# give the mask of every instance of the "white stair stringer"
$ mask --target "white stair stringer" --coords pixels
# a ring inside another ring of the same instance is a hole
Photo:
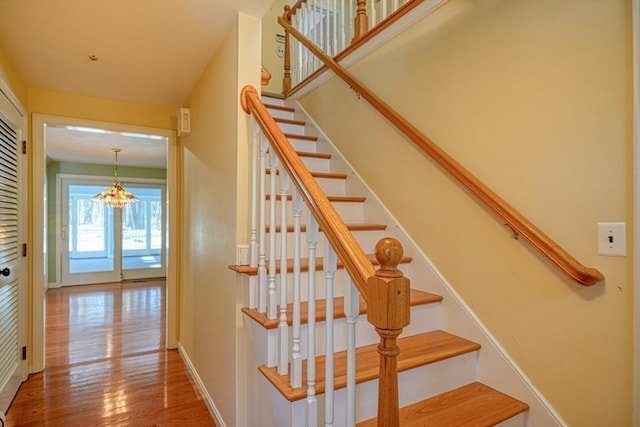
[[[442,309],[441,328],[479,343],[482,347],[478,355],[477,380],[484,383],[529,404],[529,411],[518,418],[524,418],[525,425],[533,427],[566,426],[566,423],[496,339],[443,275],[392,215],[377,196],[358,174],[298,102],[290,101],[290,105],[295,107],[298,118],[306,121],[308,127],[313,127],[320,141],[328,147],[332,157],[333,163],[342,162],[340,170],[348,174],[347,190],[366,197],[364,219],[368,222],[383,223],[388,224],[384,234],[396,238],[403,244],[404,254],[414,258],[410,265],[402,269],[406,277],[411,279],[411,287],[443,296]],[[511,426],[510,422],[504,422],[499,425]]]
[[[393,236],[402,242],[405,255],[414,258],[410,264],[403,264],[399,267],[410,280],[412,288],[444,296],[443,302],[411,307],[411,323],[403,332],[400,338],[439,329],[470,339],[481,345],[480,350],[422,366],[399,374],[399,390],[400,406],[404,406],[453,389],[471,382],[480,381],[529,404],[530,410],[498,425],[504,426],[551,426],[564,425],[560,418],[520,370],[445,279],[420,250],[374,194],[353,170],[321,131],[306,114],[300,105],[295,105],[295,113],[271,110],[274,116],[305,121],[304,132],[299,127],[294,133],[301,135],[308,134],[319,136],[317,142],[290,140],[298,151],[330,153],[332,157],[327,161],[316,162],[310,166],[328,165],[331,172],[346,173],[348,178],[337,187],[325,188],[327,196],[365,196],[367,201],[348,208],[355,221],[388,225],[385,231],[363,232],[368,237],[358,238],[365,252],[371,253],[378,239],[383,236]],[[297,427],[305,425],[305,400],[290,402],[256,369],[251,375],[257,375],[272,408],[273,420],[264,420],[264,426]],[[244,315],[256,361],[267,366],[276,366],[275,354],[278,344],[277,329],[266,329]],[[356,386],[357,420],[363,421],[376,415],[378,382],[376,378]],[[357,323],[357,346],[376,343],[380,340],[364,315],[359,315]],[[335,426],[345,426],[344,389],[337,389],[336,393],[335,414]],[[346,344],[345,318],[336,319],[335,345],[337,351],[343,350]],[[324,353],[324,323],[319,321],[316,339],[317,354]],[[322,270],[315,273],[319,299],[324,295],[324,276]],[[342,284],[347,273],[339,269],[336,281],[336,296],[343,295]],[[302,273],[302,301],[307,300],[306,276],[312,273]],[[291,301],[292,274],[288,273],[288,301]],[[283,100],[262,99],[267,104],[286,105]],[[322,417],[323,395],[318,394],[318,412]],[[280,257],[280,237],[278,233],[276,258]],[[303,357],[306,358],[306,339],[302,338]],[[307,326],[303,324],[301,337],[305,336]],[[304,236],[302,242],[303,253],[307,250]],[[280,212],[280,202],[277,203],[278,224]],[[279,293],[280,275],[276,281]],[[288,236],[288,245],[292,248],[292,241]],[[320,247],[316,254],[323,254]],[[290,348],[292,337],[289,331]],[[325,421],[319,420],[318,426]]]

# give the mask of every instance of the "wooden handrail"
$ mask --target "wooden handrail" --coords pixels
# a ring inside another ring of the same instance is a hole
[[[257,90],[251,86],[245,86],[241,93],[241,103],[245,112],[252,115],[267,139],[271,142],[271,146],[278,157],[281,163],[317,221],[322,231],[350,275],[363,298],[367,299],[367,280],[375,274],[375,269],[331,203],[289,142],[260,99]]]
[[[451,176],[472,193],[481,202],[496,215],[519,236],[523,237],[537,250],[573,280],[583,285],[590,286],[602,281],[604,277],[602,273],[596,269],[584,266],[494,192],[410,123],[373,93],[343,67],[320,49],[296,29],[281,18],[277,21],[292,35],[323,61],[332,71],[341,78],[356,92],[370,103],[380,113],[428,155]]]

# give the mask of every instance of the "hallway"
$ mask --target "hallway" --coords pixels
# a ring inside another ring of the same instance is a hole
[[[180,425],[215,426],[203,400],[176,350],[165,350],[165,280],[145,282],[78,286],[49,290],[47,294],[46,365],[44,372],[33,375],[22,385],[7,414],[7,426],[176,426]]]

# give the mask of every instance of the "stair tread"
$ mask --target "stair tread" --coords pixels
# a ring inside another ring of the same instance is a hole
[[[386,230],[387,226],[386,224],[362,223],[356,224],[345,224],[350,231],[379,231]],[[287,227],[287,232],[294,232],[294,225],[290,224]],[[281,232],[281,226],[279,223],[276,227],[276,233]],[[306,232],[306,225],[302,223],[301,228],[301,232]],[[270,226],[266,226],[266,232],[270,232]],[[320,231],[322,231],[322,227],[320,227]]]
[[[526,403],[522,402],[479,382],[475,382],[464,386],[400,409],[400,424],[404,427],[419,427],[423,426],[438,427],[486,427],[493,426],[526,411],[529,407]],[[359,427],[377,427],[377,418],[356,424]]]
[[[330,202],[341,203],[362,203],[366,201],[366,197],[362,196],[326,196]],[[283,196],[279,195],[276,195],[276,200],[281,200]],[[287,195],[287,200],[290,201],[292,200],[292,195]],[[266,200],[271,200],[270,194],[266,194]]]
[[[312,152],[296,151],[299,156],[302,157],[308,157],[325,159],[329,159],[333,156],[331,154],[327,153],[316,152]]]
[[[280,110],[281,111],[293,112],[296,110],[292,107],[285,106],[272,104],[266,103],[264,103],[265,107],[268,109]]]
[[[437,295],[415,289],[411,289],[410,296],[410,306],[416,306],[435,303],[442,301],[442,297]],[[245,307],[241,311],[267,329],[274,329],[278,327],[279,319],[267,319],[267,313],[260,313],[258,309]],[[321,322],[326,320],[326,299],[321,299],[316,301],[316,321]],[[334,301],[334,318],[344,318],[344,297],[337,297]],[[308,302],[301,302],[300,312],[301,314],[301,324],[307,324],[308,320]],[[293,309],[293,303],[287,305],[287,319],[290,326],[292,325]],[[360,314],[367,314],[367,303],[360,297]]]
[[[338,179],[344,179],[348,178],[346,173],[331,172],[316,172],[312,171],[311,174],[314,178]],[[265,172],[266,174],[270,174],[270,170],[266,168]],[[278,169],[275,173],[277,175],[281,174],[279,170]]]
[[[285,136],[290,139],[295,139],[309,141],[317,141],[319,137],[308,135],[300,134],[284,133]]]
[[[471,341],[443,331],[439,330],[398,339],[398,344],[400,351],[398,358],[398,372],[404,371],[478,350],[480,345]],[[379,355],[377,351],[377,344],[356,348],[356,384],[379,378]],[[306,397],[306,369],[307,365],[305,360],[302,367],[303,383],[301,387],[295,388],[291,387],[289,375],[279,375],[276,367],[261,366],[259,369],[287,400],[292,401],[300,400]],[[335,389],[345,388],[346,384],[346,351],[335,353],[334,382]],[[316,394],[324,393],[325,382],[324,369],[325,356],[317,356],[316,361]]]
[[[257,275],[258,270],[258,266],[238,265],[229,265],[230,269],[242,274],[253,275]],[[309,268],[309,258],[301,258],[300,262],[301,264],[301,272],[307,272]],[[316,257],[316,271],[323,271],[323,257]],[[293,259],[287,259],[287,270],[289,273],[293,272]],[[367,256],[373,265],[379,265],[379,263],[373,254],[368,254]],[[404,255],[400,262],[402,264],[406,264],[411,262],[412,258]],[[338,259],[337,269],[343,269],[344,265]],[[277,261],[276,269],[276,273],[280,274],[280,263]]]
[[[305,126],[306,122],[302,120],[291,119],[275,117],[272,119],[278,123],[297,125]]]

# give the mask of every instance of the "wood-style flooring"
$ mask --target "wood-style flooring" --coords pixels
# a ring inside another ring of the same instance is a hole
[[[165,349],[165,281],[78,286],[49,290],[47,294],[46,353],[46,367],[44,371],[33,375],[22,385],[7,414],[7,426],[54,426],[58,427],[117,426],[183,426],[198,427],[215,426],[204,402],[177,351]]]

